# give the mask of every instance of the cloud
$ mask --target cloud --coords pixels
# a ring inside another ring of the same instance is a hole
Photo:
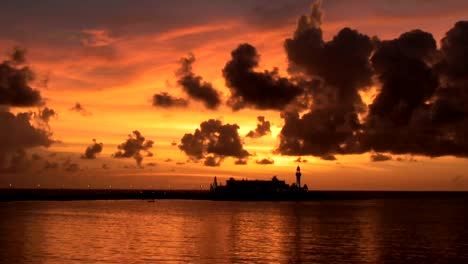
[[[57,169],[59,166],[60,165],[56,162],[46,160],[44,163],[44,170],[55,169]]]
[[[46,107],[45,107],[39,111],[38,116],[43,122],[48,123],[52,117],[56,117],[58,115],[56,111],[50,108]]]
[[[320,11],[314,10],[310,16],[301,16],[293,37],[286,40],[284,45],[289,59],[289,70],[297,83],[303,85],[305,92],[297,101],[303,107],[307,107],[307,112],[303,114],[301,109],[289,109],[281,114],[285,122],[280,134],[280,143],[276,151],[285,155],[311,155],[322,157],[370,152],[398,154],[423,155],[433,157],[448,155],[468,157],[468,143],[465,139],[468,134],[468,96],[466,89],[468,82],[468,67],[465,62],[468,58],[468,46],[464,44],[468,41],[468,22],[460,21],[445,35],[439,50],[431,33],[418,30],[414,30],[401,34],[398,38],[382,41],[377,38],[370,38],[350,28],[343,28],[329,41],[324,41],[322,35]],[[368,91],[371,85],[376,86],[376,95],[370,105],[364,104],[359,93]]]
[[[225,157],[233,157],[239,159],[247,158],[250,154],[243,148],[243,144],[238,133],[239,126],[236,124],[224,124],[219,120],[211,119],[200,123],[200,129],[196,129],[193,134],[189,133],[184,135],[178,148],[193,160],[205,160],[204,164],[208,166],[219,165]]]
[[[62,167],[64,171],[72,173],[76,172],[80,170],[80,168],[79,164],[72,162],[70,158],[68,158],[62,163]]]
[[[294,159],[294,162],[302,163],[306,163],[309,162],[305,159],[302,159],[302,157],[298,157],[295,161]]]
[[[374,68],[381,84],[380,92],[370,106],[370,122],[384,122],[393,126],[400,126],[408,124],[415,110],[432,97],[439,84],[437,76],[435,72],[428,63],[432,57],[436,55],[436,42],[430,33],[416,30],[402,34],[398,39],[380,42],[371,60]],[[378,124],[370,124],[373,126]]]
[[[83,159],[95,159],[97,154],[101,153],[103,149],[103,143],[97,143],[96,139],[93,139],[93,144],[87,147],[84,153],[81,157]]]
[[[260,3],[257,1],[251,1],[255,5],[248,14],[246,18],[248,24],[258,27],[261,29],[269,29],[281,27],[289,23],[294,23],[297,13],[301,12],[305,8],[310,5],[310,0],[301,0],[299,1],[271,1]]]
[[[175,97],[165,92],[163,92],[153,95],[153,106],[165,108],[176,107],[186,107],[188,106],[188,102],[186,99],[180,98]]]
[[[239,159],[235,161],[235,165],[247,165],[247,159]]]
[[[34,160],[38,160],[42,159],[41,155],[40,155],[36,153],[32,153],[31,156],[31,158]]]
[[[80,104],[82,103],[76,102],[74,106],[68,110],[73,111],[79,113],[83,116],[88,116],[92,115],[92,113],[86,110],[84,106],[84,105]]]
[[[204,165],[206,166],[215,167],[220,166],[222,159],[220,157],[212,156],[207,156],[204,161]]]
[[[322,160],[330,161],[334,161],[337,160],[335,156],[330,154],[327,154],[320,157]]]
[[[15,49],[11,55],[10,59],[2,62],[0,65],[0,105],[13,106],[19,107],[38,106],[43,104],[43,99],[38,89],[31,88],[30,83],[36,78],[34,73],[28,66],[22,65],[26,62],[25,50]]]
[[[380,162],[392,160],[392,156],[379,153],[373,153],[370,157],[371,161],[374,162]]]
[[[52,134],[49,130],[35,127],[31,124],[34,113],[30,112],[27,113],[21,112],[16,115],[4,110],[0,110],[0,169],[11,168],[13,165],[18,163],[21,159],[26,157],[25,152],[28,149],[36,147],[48,147],[53,143]]]
[[[141,152],[144,152],[148,158],[154,154],[149,150],[153,147],[154,141],[145,139],[139,131],[134,130],[131,135],[128,135],[128,139],[123,143],[116,147],[120,150],[113,154],[113,158],[134,158],[138,166],[142,167],[141,163],[142,163],[144,157]]]
[[[435,41],[430,33],[416,30],[402,34],[398,39],[382,42],[379,46],[372,60],[382,84],[381,90],[370,107],[369,116],[366,122],[366,129],[360,141],[364,147],[379,152],[388,152],[394,154],[402,154],[423,155],[433,157],[448,155],[463,157],[468,157],[468,143],[465,139],[468,134],[468,97],[465,91],[468,83],[467,67],[461,63],[464,54],[468,53],[468,47],[463,44],[467,41],[468,27],[468,22],[458,22],[446,35],[442,41],[442,48],[438,51]]]
[[[256,160],[256,164],[263,165],[270,165],[274,164],[274,160],[269,158],[264,158],[260,160]]]
[[[329,41],[324,41],[321,27],[321,13],[318,9],[319,5],[315,3],[310,16],[302,16],[299,20],[296,30],[292,38],[287,39],[284,44],[290,65],[289,70],[305,87],[306,93],[304,105],[309,107],[309,111],[300,117],[298,110],[282,113],[285,123],[280,134],[280,141],[279,152],[288,155],[309,155],[322,156],[360,152],[359,147],[353,136],[360,126],[358,115],[367,111],[358,92],[368,90],[372,83],[373,72],[369,59],[375,46],[369,37],[349,28],[343,28]]]
[[[259,55],[256,49],[251,45],[246,43],[240,45],[231,52],[231,60],[227,62],[223,70],[223,75],[226,82],[226,86],[230,89],[231,95],[228,103],[235,111],[247,107],[251,107],[259,109],[269,109],[282,110],[298,96],[302,93],[302,89],[294,84],[285,77],[280,77],[278,73],[278,68],[271,71],[257,72],[253,71],[259,66]]]
[[[194,74],[192,66],[195,61],[195,56],[192,54],[187,55],[189,56],[180,59],[180,68],[176,71],[176,75],[178,78],[177,82],[182,88],[187,95],[192,99],[203,102],[204,105],[209,109],[217,109],[221,103],[221,97],[219,92],[213,87],[211,83],[205,82],[201,76]]]
[[[258,116],[257,118],[259,122],[256,127],[255,131],[250,131],[246,136],[246,137],[257,138],[264,136],[271,133],[270,127],[271,125],[269,121],[265,120],[265,117],[263,116]]]

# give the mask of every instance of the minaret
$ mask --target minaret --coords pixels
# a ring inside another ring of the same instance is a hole
[[[300,168],[301,167],[297,166],[296,173],[296,184],[298,188],[301,188],[301,175]]]
[[[217,178],[215,175],[214,180],[212,184],[210,184],[210,189],[212,192],[216,191],[217,187],[218,187]]]

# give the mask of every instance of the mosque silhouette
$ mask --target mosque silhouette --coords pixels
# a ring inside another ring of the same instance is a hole
[[[297,166],[295,175],[296,177],[296,182],[289,185],[283,180],[279,180],[277,176],[273,176],[271,180],[248,180],[244,179],[240,180],[237,180],[231,177],[227,180],[225,185],[218,184],[217,177],[214,177],[213,183],[210,186],[210,191],[214,193],[266,193],[289,192],[304,192],[309,190],[307,185],[301,186],[301,178],[302,174],[299,166]]]

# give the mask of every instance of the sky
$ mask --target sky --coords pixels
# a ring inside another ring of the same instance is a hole
[[[294,182],[296,165],[301,165],[303,180],[310,189],[329,190],[468,190],[468,107],[468,2],[461,0],[433,1],[429,0],[291,1],[282,0],[216,1],[133,1],[127,0],[99,1],[19,0],[0,3],[0,160],[0,187],[135,188],[206,189],[214,176],[221,178],[269,179],[275,175],[289,183]]]

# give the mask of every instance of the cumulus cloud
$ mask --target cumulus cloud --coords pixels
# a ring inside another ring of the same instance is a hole
[[[96,155],[102,152],[103,148],[103,143],[99,143],[95,140],[97,139],[93,139],[93,144],[87,147],[84,153],[81,157],[83,159],[96,159]]]
[[[280,142],[278,152],[285,155],[312,155],[328,159],[338,154],[358,154],[368,152],[399,154],[422,155],[434,157],[448,155],[463,157],[468,156],[468,143],[465,139],[468,135],[468,97],[466,91],[468,84],[468,68],[465,61],[468,60],[468,22],[463,21],[457,22],[441,41],[441,48],[438,49],[432,34],[419,30],[414,30],[401,34],[398,38],[382,41],[377,38],[371,38],[350,28],[343,28],[329,41],[323,40],[321,13],[315,9],[319,6],[315,4],[311,15],[300,17],[294,36],[286,40],[284,44],[289,62],[289,70],[297,82],[304,86],[304,94],[296,101],[309,109],[303,114],[300,109],[289,109],[281,114],[284,124],[280,134]],[[362,101],[360,93],[367,91],[373,84],[376,88],[376,95],[371,104],[367,106]]]
[[[154,142],[151,140],[147,140],[138,130],[134,130],[131,135],[128,135],[128,139],[123,143],[117,146],[119,150],[113,154],[113,158],[134,158],[138,166],[142,168],[142,162],[144,158],[144,155],[148,157],[153,156],[153,154],[150,150],[153,146]]]
[[[372,153],[370,157],[371,161],[376,162],[380,162],[392,160],[392,156],[379,153]]]
[[[23,64],[26,62],[25,50],[15,49],[11,56],[11,58],[0,63],[0,105],[22,107],[43,105],[43,99],[38,89],[31,88],[30,84],[35,78],[35,73],[27,66]]]
[[[270,126],[271,126],[270,122],[266,120],[264,116],[258,116],[257,119],[259,123],[257,125],[256,129],[253,131],[249,131],[249,132],[246,136],[246,137],[257,138],[264,136],[271,133]]]
[[[197,75],[193,72],[193,66],[192,66],[195,61],[195,57],[193,54],[189,54],[187,57],[181,58],[180,63],[180,68],[176,71],[176,75],[178,78],[177,83],[181,86],[184,91],[190,98],[195,100],[200,101],[209,109],[217,109],[221,103],[221,96],[219,92],[213,87],[211,83],[205,82],[201,76]]]
[[[79,113],[84,116],[88,116],[92,115],[92,113],[86,110],[83,104],[76,102],[73,107],[72,107],[68,110],[73,111]]]
[[[256,164],[263,165],[270,165],[274,164],[274,160],[269,158],[262,158],[264,159],[256,160]]]
[[[53,143],[52,134],[49,130],[35,127],[32,124],[34,113],[31,112],[14,114],[4,110],[0,110],[0,168],[12,168],[12,166],[18,167],[19,161],[26,157],[25,150],[36,147],[48,147]]]
[[[153,97],[153,106],[165,108],[178,107],[184,107],[188,106],[188,102],[186,99],[175,97],[171,95],[166,92],[160,92],[162,93],[155,94]]]
[[[374,46],[373,41],[369,37],[349,28],[342,29],[329,41],[324,41],[321,27],[321,15],[318,4],[315,4],[310,16],[302,16],[299,20],[296,30],[292,38],[286,40],[284,44],[290,65],[289,71],[298,78],[302,79],[301,83],[306,87],[305,105],[309,107],[309,111],[302,116],[296,111],[283,112],[282,117],[285,121],[280,136],[279,152],[288,155],[313,155],[321,157],[336,154],[342,154],[359,152],[359,147],[353,136],[360,127],[358,115],[366,110],[358,92],[367,90],[371,86],[373,73],[371,64],[369,60]]]
[[[238,133],[239,126],[236,124],[224,124],[219,120],[211,119],[200,123],[200,129],[196,129],[194,133],[185,134],[182,138],[179,148],[181,150],[193,160],[204,160],[204,164],[208,166],[218,166],[225,157],[233,157],[239,159],[245,159],[251,154],[243,148],[243,144]]]
[[[231,60],[227,62],[223,70],[223,75],[226,82],[226,86],[230,89],[231,95],[228,103],[235,111],[247,107],[251,107],[259,109],[271,109],[282,110],[298,96],[302,93],[302,89],[298,86],[292,83],[289,79],[279,76],[278,69],[273,69],[272,71],[256,72],[255,70],[259,65],[259,55],[255,47],[247,43],[240,45],[231,52]]]

